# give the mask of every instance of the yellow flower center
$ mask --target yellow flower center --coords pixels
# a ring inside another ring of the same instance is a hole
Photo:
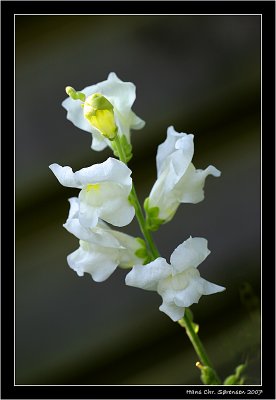
[[[88,192],[92,191],[90,190],[99,191],[100,187],[100,184],[87,184],[86,189],[87,193]]]

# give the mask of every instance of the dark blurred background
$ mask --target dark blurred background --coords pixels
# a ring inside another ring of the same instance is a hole
[[[108,150],[98,153],[90,149],[91,137],[68,122],[61,102],[66,97],[64,87],[70,85],[78,90],[106,79],[109,72],[115,71],[120,79],[133,82],[138,90],[133,110],[147,122],[145,128],[132,134],[134,157],[129,163],[141,202],[147,196],[156,177],[155,158],[157,147],[165,139],[167,127],[173,125],[176,130],[194,134],[195,152],[193,161],[197,169],[212,164],[223,172],[220,178],[207,177],[204,201],[196,205],[181,205],[174,219],[153,235],[163,256],[168,260],[173,250],[191,235],[207,238],[211,254],[199,268],[203,277],[228,289],[223,293],[202,297],[199,303],[191,308],[200,327],[200,335],[215,365],[223,377],[229,375],[239,363],[248,361],[247,384],[260,383],[260,138],[260,17],[256,15],[132,16],[99,15],[69,16],[16,15],[15,19],[16,39],[16,384],[112,384],[117,385],[169,384],[200,384],[199,373],[195,365],[197,359],[183,329],[158,310],[162,300],[158,293],[127,287],[124,283],[125,271],[119,269],[104,283],[95,283],[88,274],[80,279],[67,265],[66,256],[78,247],[78,240],[61,227],[68,215],[69,204],[67,198],[77,195],[78,191],[61,186],[47,166],[54,162],[70,166],[75,170],[103,161],[112,153]],[[138,236],[139,232],[135,220],[123,232]]]

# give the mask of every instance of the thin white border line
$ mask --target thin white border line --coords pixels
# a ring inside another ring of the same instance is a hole
[[[262,13],[256,14],[102,14],[104,13],[96,14],[45,14],[16,14],[15,12],[14,16],[262,16]]]
[[[262,54],[262,14],[261,17],[260,46],[260,88],[260,130],[260,281],[261,279],[260,286],[260,294],[261,292],[260,301],[260,335],[261,357],[260,370],[261,368],[261,384],[263,381],[263,366],[262,351],[263,347],[262,338],[262,295],[263,291],[262,290],[262,129],[263,125],[262,114],[262,59],[263,61]]]
[[[42,385],[35,384],[31,385],[17,384],[16,387],[70,387],[114,387],[112,388],[121,387],[155,387],[197,387],[204,387],[208,390],[209,386],[203,385],[183,385],[171,384],[173,385],[165,384],[161,384],[159,385],[155,384],[133,385],[128,384],[124,385],[108,385],[110,384],[101,385],[97,384],[93,385],[69,385],[71,384],[67,385],[61,384],[63,385],[57,385],[53,384],[49,385],[48,384]],[[258,387],[262,386],[261,384],[257,385],[258,384],[251,384],[249,385],[231,385],[231,387],[235,387],[240,388],[241,391],[251,390],[246,388],[248,387]],[[225,386],[222,384],[220,385],[211,385],[212,387],[219,388]],[[237,389],[232,390],[237,392]],[[192,390],[198,390],[196,389],[189,389]],[[234,393],[227,393],[230,394],[236,394]],[[224,389],[226,390],[230,390],[232,389]],[[245,393],[240,393],[243,394]]]
[[[261,267],[261,324],[261,356],[262,354],[262,17],[262,13],[258,14],[14,14],[14,155],[15,153],[15,133],[16,129],[15,112],[15,87],[16,77],[15,68],[16,64],[15,39],[16,35],[15,30],[15,17],[18,16],[108,16],[153,16],[200,16],[198,15],[207,16],[261,16],[260,31],[260,59],[261,63],[260,74],[260,92],[261,90],[260,103],[261,120],[260,135],[260,168],[261,172],[260,177],[260,221],[261,225],[260,229],[261,239],[260,243],[261,251],[261,257],[260,261]],[[15,344],[16,328],[16,321],[15,317],[16,313],[16,307],[15,272],[15,261],[16,257],[14,251],[14,387],[184,387],[186,386],[206,387],[206,385],[135,385],[62,385],[31,385],[17,384],[15,383],[16,377],[15,368],[16,370],[16,360],[15,362],[16,354]],[[261,384],[255,385],[247,385],[251,387],[258,387],[262,386],[262,357],[261,359]],[[14,181],[15,179],[15,157],[14,159]],[[15,206],[14,208],[14,229],[15,227]],[[239,385],[231,385],[234,387],[242,387]],[[214,385],[214,387],[220,387],[223,385]],[[14,205],[15,203],[15,189],[14,191]],[[14,244],[15,242],[15,228],[14,230]],[[236,393],[228,393],[232,395]]]
[[[212,389],[209,389],[209,386],[203,385],[50,385],[44,384],[46,385],[13,385],[16,387],[34,387],[68,387],[66,386],[75,387],[110,387],[114,388],[119,387],[152,387],[185,387],[204,387],[207,389],[212,390],[213,388],[217,388],[224,387],[223,384],[219,385],[212,385]],[[231,385],[231,387],[239,388],[241,389],[225,389],[225,390],[234,392],[236,393],[224,393],[224,395],[227,394],[247,394],[245,392],[250,389],[247,388],[250,387],[260,387],[263,385],[253,385],[249,384],[251,385]],[[237,393],[237,391],[242,391],[244,392],[242,393]],[[189,390],[194,390],[196,391],[198,389],[186,389]],[[214,394],[217,395],[217,393]],[[213,393],[208,393],[211,394]]]
[[[14,356],[13,354],[14,362],[14,386],[16,386],[15,382],[16,378],[16,323],[16,241],[15,234],[16,230],[15,228],[16,196],[16,144],[15,146],[16,140],[16,113],[15,111],[16,107],[15,96],[16,88],[15,90],[16,78],[16,46],[15,23],[15,15],[14,18],[14,97],[13,95],[14,101],[14,155],[14,297],[14,351]]]

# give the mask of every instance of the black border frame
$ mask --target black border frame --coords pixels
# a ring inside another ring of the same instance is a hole
[[[2,223],[6,226],[2,238],[2,280],[1,284],[2,324],[1,346],[2,350],[1,399],[43,399],[57,398],[66,399],[125,398],[137,399],[156,398],[165,399],[192,398],[214,398],[233,399],[258,398],[275,399],[275,385],[271,379],[275,376],[275,322],[275,272],[272,264],[275,264],[275,253],[271,254],[275,241],[275,226],[272,222],[271,213],[274,217],[275,194],[271,189],[271,182],[275,183],[275,171],[273,167],[275,158],[275,1],[131,1],[1,1],[2,58],[2,132],[1,140],[2,148],[2,182],[5,193],[14,194],[14,174],[9,178],[6,173],[8,164],[10,169],[14,155],[14,146],[12,142],[11,125],[12,115],[8,117],[12,110],[13,94],[10,87],[14,85],[14,76],[12,72],[14,64],[14,14],[21,14],[162,14],[262,14],[262,197],[264,206],[262,211],[263,237],[262,253],[263,257],[263,306],[262,310],[263,360],[263,379],[262,386],[234,386],[212,387],[213,390],[233,390],[236,394],[212,395],[205,394],[201,397],[197,394],[187,394],[186,390],[207,390],[209,387],[195,386],[45,386],[14,385],[14,347],[13,343],[14,329],[14,290],[13,259],[10,244],[14,242],[14,225],[10,219],[14,219],[13,199],[9,200],[7,195],[2,197]],[[239,390],[244,391],[262,388],[263,394],[246,396]],[[6,211],[10,207],[11,215]],[[267,348],[266,343],[271,344]]]

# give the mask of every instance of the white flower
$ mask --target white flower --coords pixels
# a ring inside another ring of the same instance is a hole
[[[126,135],[128,142],[130,142],[130,129],[140,129],[144,127],[145,122],[136,115],[131,109],[136,97],[136,88],[134,84],[130,82],[124,82],[120,80],[114,72],[113,72],[108,75],[107,80],[91,86],[85,87],[81,92],[87,97],[97,93],[102,95],[113,105],[114,117],[118,130],[119,136]],[[108,139],[101,135],[98,129],[92,126],[84,116],[81,100],[74,100],[70,97],[62,102],[62,106],[67,110],[67,117],[74,125],[83,130],[92,133],[92,149],[99,151],[111,145]]]
[[[129,224],[133,219],[135,212],[134,207],[129,203],[128,198],[132,187],[131,170],[125,164],[120,161],[110,157],[105,162],[82,169],[74,173],[71,168],[67,166],[63,167],[57,164],[51,164],[49,167],[63,186],[72,187],[81,189],[79,194],[80,210],[79,215],[80,223],[85,227],[95,227],[98,223],[99,217],[107,222],[120,227]]]
[[[200,263],[207,257],[210,252],[207,247],[207,240],[203,238],[193,238],[191,237],[176,248],[172,254],[170,259],[171,265],[168,264],[165,259],[160,257],[145,266],[139,265],[134,266],[132,270],[126,275],[126,284],[132,286],[148,290],[157,291],[159,295],[163,298],[163,302],[159,309],[168,315],[173,321],[177,321],[183,317],[185,308],[190,306],[194,303],[198,302],[201,296],[211,294],[225,290],[225,288],[209,282],[201,277],[197,268]]]
[[[85,272],[90,273],[93,279],[97,282],[101,282],[107,279],[115,270],[119,266],[123,268],[129,268],[136,264],[141,262],[141,258],[138,258],[134,253],[142,246],[135,238],[123,233],[113,230],[103,221],[99,220],[97,226],[91,229],[87,228],[80,224],[79,217],[79,198],[69,198],[70,205],[70,209],[68,218],[66,222],[63,226],[80,240],[80,247],[67,257],[68,264],[79,276],[83,276]]]
[[[180,203],[198,203],[204,199],[204,193],[203,189],[206,177],[210,174],[217,177],[222,173],[213,166],[209,166],[204,170],[198,169],[197,171],[192,163],[194,151],[193,134],[177,133],[171,125],[167,131],[167,138],[158,148],[156,160],[157,166],[157,179],[150,193],[148,201],[148,208],[159,207],[159,213],[158,218],[166,222],[170,221],[174,215]]]

